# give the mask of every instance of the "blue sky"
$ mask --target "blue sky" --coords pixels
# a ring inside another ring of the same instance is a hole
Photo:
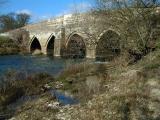
[[[14,12],[17,13],[26,13],[31,14],[32,18],[32,20],[30,21],[34,22],[50,18],[56,16],[58,16],[66,14],[71,13],[76,10],[77,11],[85,11],[87,9],[91,8],[91,2],[94,0],[8,0],[8,3],[2,6],[0,10],[1,14],[4,13]]]

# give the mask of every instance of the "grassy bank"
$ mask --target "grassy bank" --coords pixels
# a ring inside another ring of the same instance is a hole
[[[7,37],[1,36],[0,37],[0,55],[4,55],[17,54],[20,52],[20,49],[18,45],[12,40]]]
[[[38,96],[44,93],[45,92],[44,85],[54,80],[55,79],[51,76],[47,74],[42,73],[38,74],[30,75],[26,75],[26,74],[19,71],[9,71],[1,78],[0,89],[0,115],[2,115],[9,114],[9,115],[14,113],[16,109],[13,110],[13,109],[9,107],[11,105],[17,102],[18,99],[26,96],[30,97],[34,96]]]
[[[34,120],[39,119],[46,120],[44,119],[67,120],[107,120],[159,120],[160,118],[159,110],[160,106],[160,60],[160,50],[156,50],[143,57],[141,60],[134,64],[130,65],[130,60],[124,55],[117,58],[108,64],[102,64],[80,63],[73,66],[68,67],[56,78],[52,81],[48,75],[37,75],[40,77],[35,77],[27,78],[25,82],[23,81],[12,84],[14,87],[9,87],[3,95],[1,89],[1,95],[4,96],[11,92],[7,92],[11,88],[12,91],[16,88],[18,92],[20,88],[23,93],[18,94],[33,95],[40,95],[40,98],[27,102],[26,102],[15,111],[13,118],[17,120],[27,120],[29,119]],[[59,105],[55,107],[54,105],[57,101],[54,97],[49,95],[48,92],[43,89],[43,93],[41,90],[45,84],[51,88],[60,90],[69,95],[77,98],[81,102],[77,105],[63,106]],[[1,104],[6,104],[6,102],[1,102]],[[12,94],[10,98],[14,98]],[[37,82],[31,80],[33,80],[39,81]],[[16,84],[20,82],[20,85]],[[19,86],[21,87],[16,87],[14,86]]]
[[[125,56],[121,56],[107,65],[101,65],[96,67],[95,71],[90,74],[88,72],[84,78],[82,87],[79,81],[83,76],[78,76],[79,74],[75,75],[77,82],[76,87],[82,95],[83,100],[86,96],[87,100],[79,105],[71,106],[68,108],[64,108],[57,114],[57,118],[61,120],[61,119],[82,120],[156,120],[160,119],[159,109],[160,107],[160,78],[159,74],[160,68],[159,63],[160,65],[159,57],[160,59],[160,50],[155,50],[157,51],[152,52],[145,56],[139,61],[133,65],[129,65],[127,60]],[[92,76],[92,81],[91,79],[88,85],[88,76]],[[99,82],[96,82],[96,78]]]

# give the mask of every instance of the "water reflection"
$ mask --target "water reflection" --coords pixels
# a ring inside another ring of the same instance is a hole
[[[67,67],[74,64],[79,63],[83,61],[87,61],[84,59],[65,59],[53,57],[41,56],[33,56],[29,55],[25,56],[21,55],[11,55],[7,56],[0,56],[0,76],[2,75],[9,70],[15,70],[28,72],[26,73],[29,74],[41,73],[41,72],[50,74],[55,76],[56,75],[60,72],[67,66]]]
[[[78,100],[70,96],[65,95],[65,94],[56,90],[50,90],[51,95],[54,97],[56,97],[57,100],[63,105],[70,105],[77,104],[80,102]]]

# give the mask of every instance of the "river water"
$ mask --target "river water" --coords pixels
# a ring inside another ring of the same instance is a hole
[[[52,75],[56,75],[62,71],[66,66],[69,66],[86,60],[82,59],[76,60],[71,59],[73,60],[58,58],[56,58],[44,56],[37,56],[25,55],[27,56],[19,55],[9,55],[5,56],[0,56],[0,76],[7,72],[7,71],[12,70],[24,71],[28,73],[29,74],[40,73],[44,72]]]
[[[8,55],[6,56],[0,56],[0,80],[1,82],[1,78],[7,71],[14,70],[18,71],[27,72],[28,74],[43,73],[47,73],[54,76],[58,75],[63,69],[77,63],[79,63],[87,60],[85,59],[69,59],[55,58],[51,57],[43,56],[21,55]],[[55,96],[58,101],[63,105],[71,104],[75,104],[79,101],[69,96],[65,96],[64,94],[59,92],[55,90],[51,90],[51,95]],[[22,96],[22,98],[18,99],[17,102],[14,103],[9,106],[11,110],[13,108],[15,109],[26,101],[24,99],[28,100],[27,97],[28,96]],[[91,61],[93,61],[92,59]]]

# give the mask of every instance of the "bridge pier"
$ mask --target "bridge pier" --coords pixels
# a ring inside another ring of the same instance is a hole
[[[36,50],[41,50],[41,52],[45,55],[50,55],[58,57],[61,57],[61,55],[65,56],[82,57],[95,59],[97,57],[102,56],[106,57],[109,54],[118,55],[120,50],[120,43],[121,39],[120,34],[118,29],[118,32],[116,27],[114,31],[114,27],[109,25],[109,26],[104,28],[103,21],[99,21],[99,19],[95,21],[94,16],[87,14],[81,14],[83,15],[79,15],[80,19],[77,19],[78,16],[71,15],[67,15],[53,19],[34,24],[28,25],[22,28],[25,30],[29,33],[29,39],[30,37],[29,46],[29,52],[32,53]],[[85,20],[87,16],[89,19]],[[10,34],[11,36],[15,34]],[[106,54],[107,55],[103,56],[105,55],[102,54]],[[108,28],[107,30],[105,29]]]
[[[45,46],[42,46],[41,52],[45,55],[47,55],[47,51]]]
[[[54,45],[54,51],[53,55],[56,57],[60,57],[60,39],[56,39]],[[47,55],[47,47],[48,46],[44,45],[42,47],[41,45],[41,50],[42,54]]]
[[[95,49],[93,49],[87,48],[86,51],[86,58],[90,58],[95,59],[96,57],[95,51],[96,53]]]
[[[61,43],[61,39],[55,39],[54,48],[54,56],[56,57],[60,57],[61,55],[60,56]]]

